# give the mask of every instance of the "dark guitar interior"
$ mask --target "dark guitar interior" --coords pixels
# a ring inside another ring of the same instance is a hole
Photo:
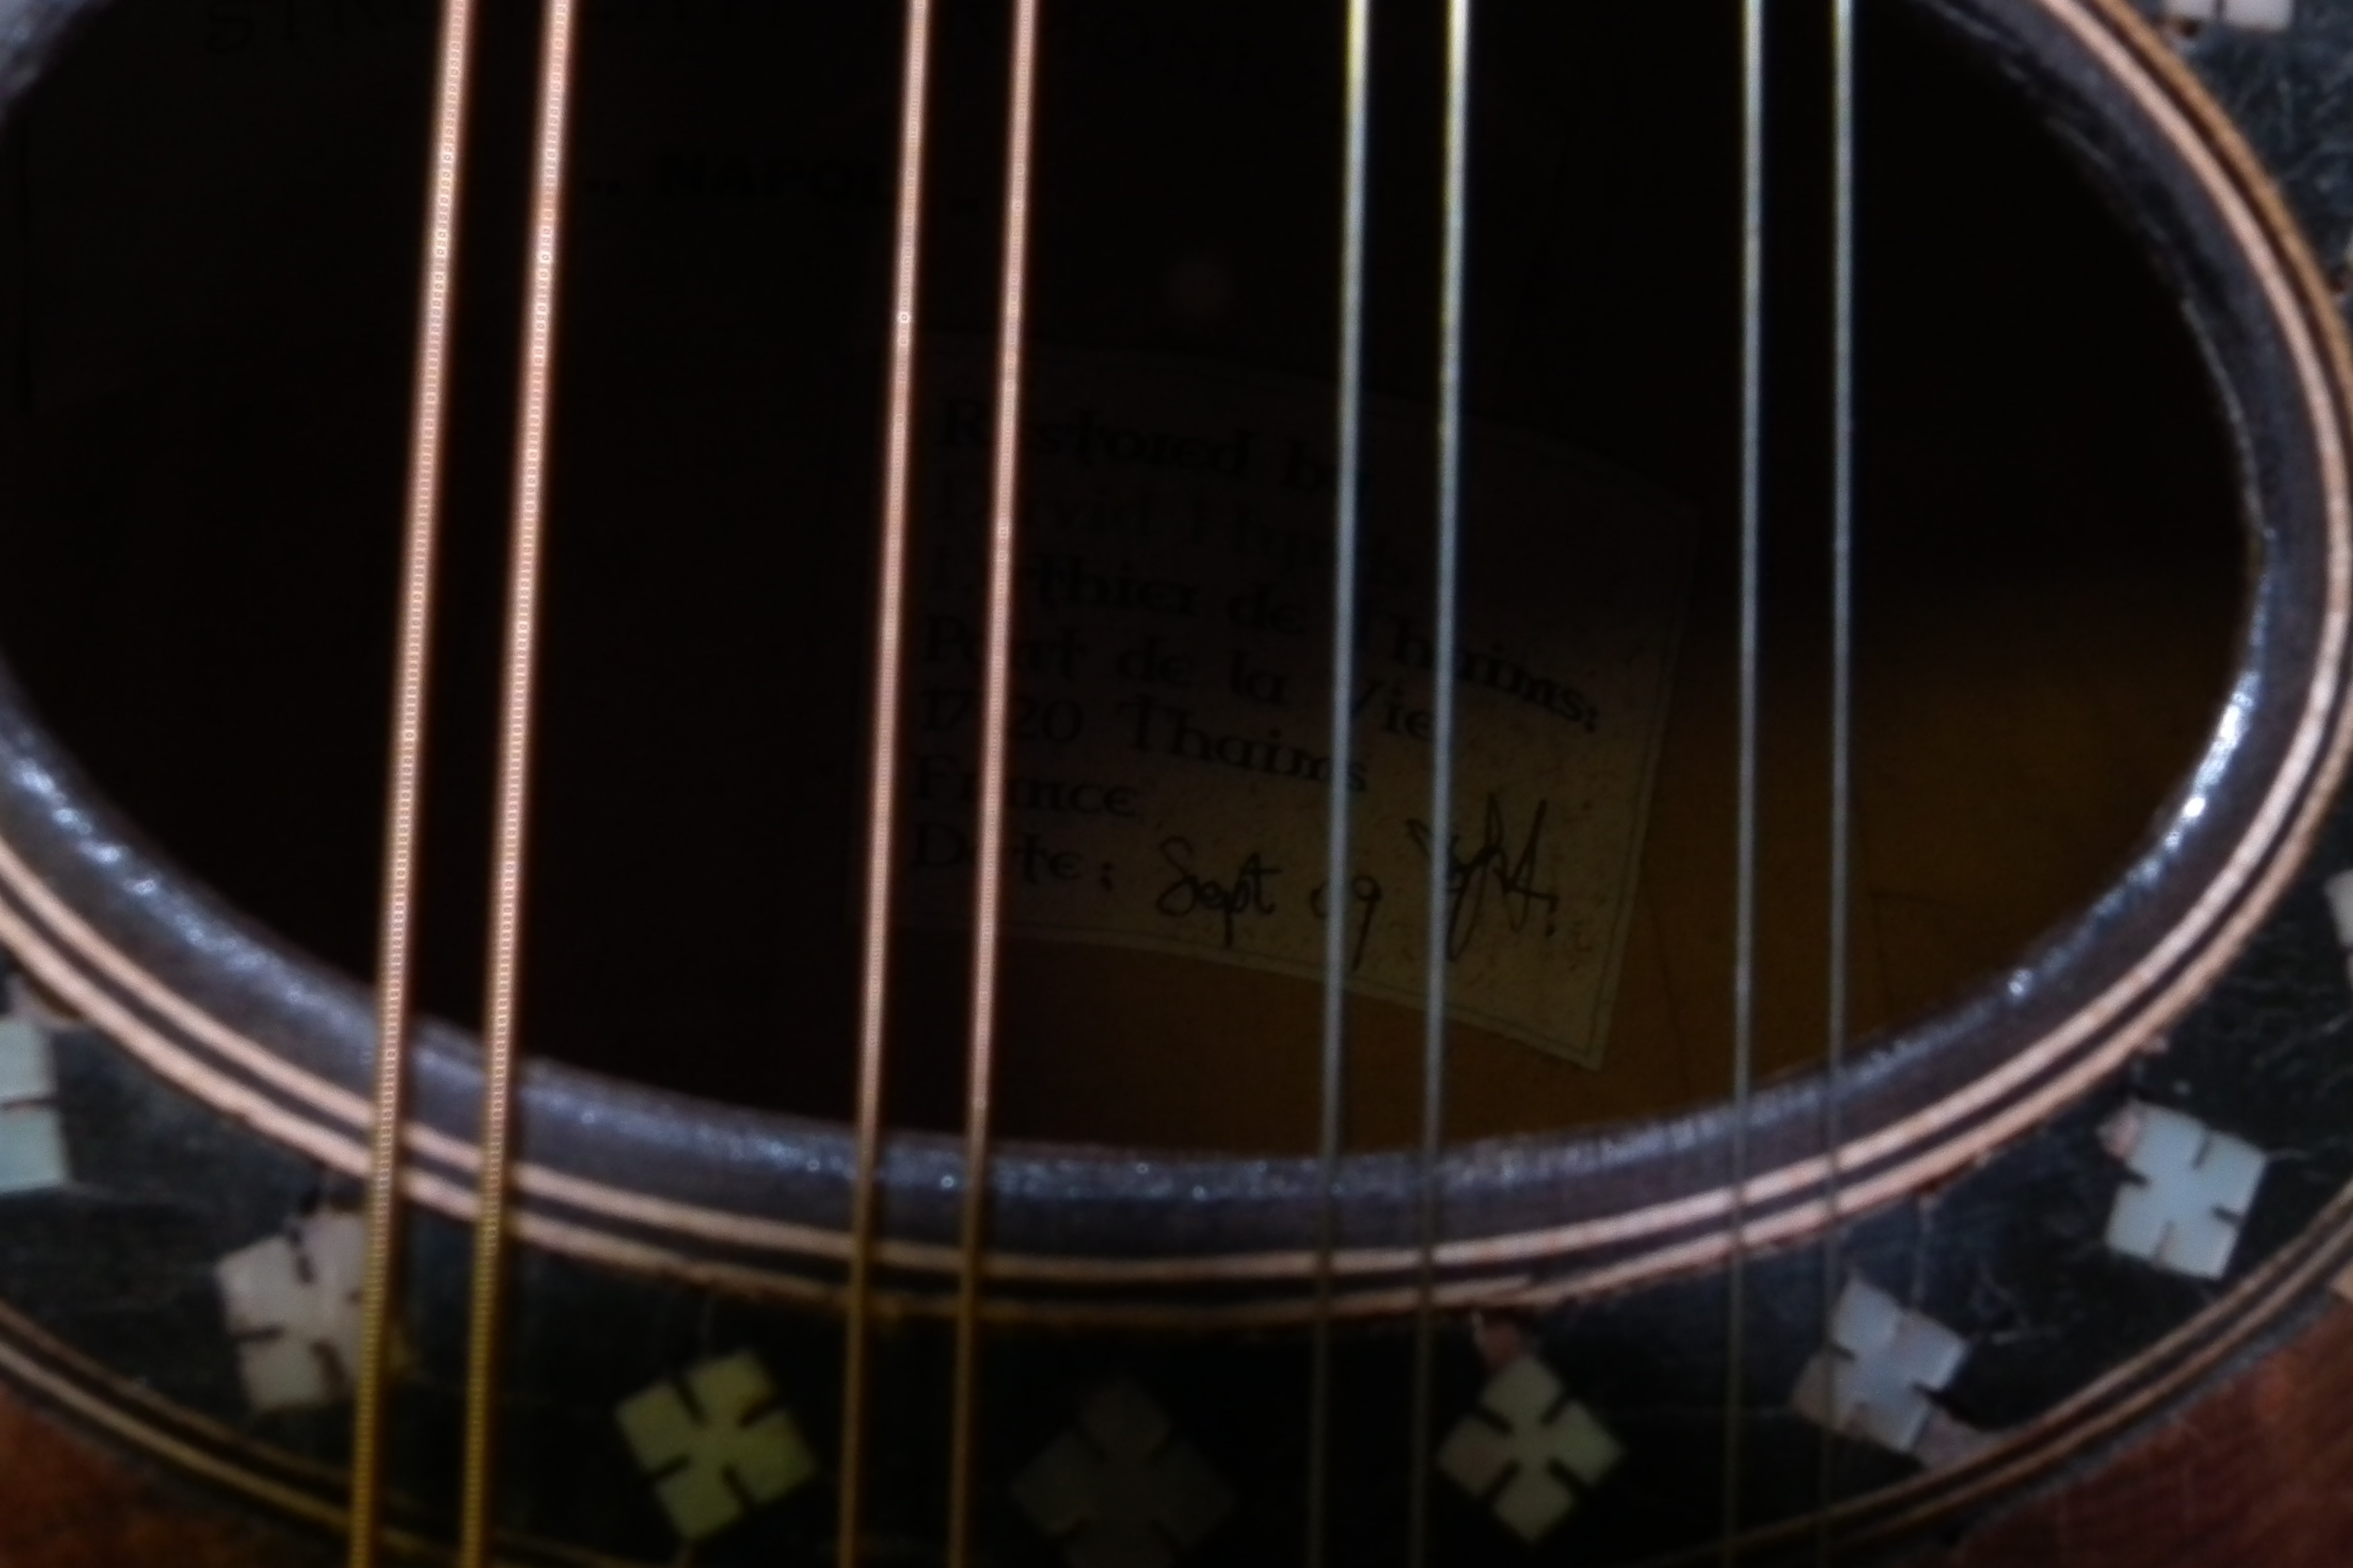
[[[617,0],[589,8],[582,37],[532,899],[526,1047],[694,1094],[839,1117],[850,1099],[892,153],[896,23],[886,8]],[[257,920],[355,977],[373,967],[394,590],[410,377],[432,13],[412,0],[123,0],[66,59],[9,137],[0,172],[0,646],[41,712],[125,814],[182,864]],[[2196,348],[2134,240],[1996,80],[1905,14],[1867,6],[1852,1033],[1891,1026],[1995,972],[2117,877],[2212,728],[2228,675],[2246,567],[2223,426]],[[1467,322],[1471,409],[1480,419],[1546,432],[1672,490],[1694,510],[1698,549],[1605,1063],[1597,1071],[1465,1026],[1450,1080],[1455,1137],[1567,1127],[1711,1102],[1730,1079],[1738,484],[1736,15],[1727,5],[1568,6],[1522,0],[1482,7]],[[1340,84],[1335,10],[1299,4],[1076,6],[1049,24],[1035,339],[1045,344],[1224,362],[1328,383],[1335,352]],[[1773,126],[1759,1063],[1795,1071],[1821,1056],[1826,1034],[1829,157],[1822,37],[1792,13]],[[1071,1139],[1262,1150],[1306,1147],[1315,1129],[1317,988],[1311,981],[1124,949],[1020,941],[1004,994],[1005,1132]],[[431,1010],[470,1021],[478,1010],[533,21],[530,7],[491,8],[468,212],[459,384],[440,642],[423,994]],[[1377,49],[1370,380],[1377,393],[1427,403],[1435,371],[1440,33],[1434,6],[1385,7]],[[927,327],[988,332],[996,306],[1003,16],[949,6],[933,164]],[[965,936],[912,928],[902,938],[892,1115],[952,1127],[959,1116]],[[1388,1001],[1356,1002],[1351,1135],[1401,1142],[1418,1119],[1419,1019]],[[1473,604],[1513,557],[1509,536],[1471,540],[1465,592]]]

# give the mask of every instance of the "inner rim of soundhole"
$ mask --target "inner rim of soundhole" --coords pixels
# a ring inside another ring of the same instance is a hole
[[[585,36],[555,488],[526,1012],[531,1049],[714,1099],[837,1117],[846,1110],[852,1038],[896,39],[842,17],[739,17]],[[0,641],[45,718],[111,797],[193,874],[332,965],[372,960],[429,40],[421,13],[324,34],[215,31],[195,47],[152,0],[123,0],[35,96],[9,146]],[[2189,334],[2120,224],[2014,102],[1907,19],[1879,14],[1865,42],[1853,1028],[1883,1029],[1935,1008],[2108,887],[2138,848],[2210,732],[2229,675],[2246,558],[2230,454]],[[1689,529],[1689,560],[1644,612],[1679,617],[1650,735],[1594,766],[1644,779],[1625,825],[1640,853],[1606,902],[1617,918],[1598,1068],[1562,1059],[1574,1031],[1456,1026],[1451,1127],[1458,1137],[1580,1126],[1721,1098],[1730,1053],[1736,451],[1736,77],[1721,20],[1496,18],[1480,37],[1470,405],[1482,430],[1591,455],[1645,527]],[[1337,67],[1312,5],[1202,5],[1134,27],[1073,19],[1053,34],[1045,104],[1035,337],[1061,400],[1116,433],[1240,409],[1236,427],[1328,389],[1336,230]],[[1018,936],[1005,970],[999,1126],[1008,1135],[1238,1150],[1304,1147],[1316,1122],[1317,987],[1201,944],[1156,950]],[[1768,1073],[1814,1060],[1824,1036],[1828,233],[1820,41],[1793,26],[1778,56],[1758,1043]],[[438,683],[421,993],[430,1010],[473,1017],[479,994],[530,37],[520,16],[488,17],[470,194]],[[1240,764],[1127,703],[1149,694],[1148,593],[1103,489],[1111,532],[1046,538],[1029,562],[1027,691],[1053,723],[1056,636],[1113,669],[1076,698],[1087,721],[1133,733],[1132,772],[1053,767],[1052,737],[1018,760],[1026,875],[1054,876],[1070,785],[1200,793],[1204,842],[1251,807],[1217,782],[1297,769],[1271,742]],[[1370,382],[1403,427],[1427,405],[1435,337],[1435,37],[1384,37],[1377,72]],[[934,385],[987,343],[994,291],[1001,32],[984,18],[944,47],[925,315]],[[965,932],[925,917],[902,932],[891,1078],[895,1121],[957,1123]],[[1351,1137],[1409,1142],[1418,1113],[1419,1017],[1393,995],[1352,1001]],[[911,854],[955,829],[963,757],[923,729],[956,658],[954,605],[920,605]],[[1411,726],[1416,630],[1374,614],[1362,723]],[[1524,589],[1534,523],[1473,515],[1466,612]],[[1199,880],[1226,898],[1304,900],[1322,874],[1295,844]],[[1276,729],[1293,752],[1323,750],[1318,703],[1293,703]],[[1199,605],[1320,578],[1192,583]],[[956,419],[935,408],[927,491],[936,500]],[[1276,441],[1199,458],[1290,471]],[[1046,605],[1039,552],[1075,563]]]

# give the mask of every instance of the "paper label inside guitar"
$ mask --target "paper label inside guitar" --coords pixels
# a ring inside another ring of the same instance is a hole
[[[1366,407],[1353,750],[1335,763],[1330,710],[1335,417],[1329,388],[1183,361],[1036,352],[1025,408],[1006,860],[1008,928],[1024,936],[1145,948],[1312,978],[1321,971],[1327,920],[1340,920],[1351,988],[1412,1005],[1423,999],[1429,900],[1435,669],[1452,668],[1459,729],[1447,879],[1450,1016],[1591,1067],[1601,1056],[1690,572],[1690,525],[1679,507],[1556,442],[1474,424],[1464,440],[1461,636],[1441,654],[1432,593],[1436,427],[1427,411],[1372,403]],[[970,919],[994,417],[988,349],[975,343],[930,355],[922,409],[924,477],[915,548],[924,567],[910,621],[911,749],[903,784],[902,909],[925,924]],[[1336,899],[1326,877],[1330,784],[1336,765],[1349,784],[1353,873]]]

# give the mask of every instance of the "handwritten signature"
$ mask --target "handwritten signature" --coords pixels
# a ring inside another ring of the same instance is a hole
[[[1351,973],[1361,970],[1377,913],[1386,895],[1381,880],[1370,875],[1359,874],[1352,878],[1349,886],[1349,900],[1357,906],[1356,922],[1348,965]],[[1329,881],[1316,885],[1308,897],[1311,910],[1318,920],[1328,918],[1329,910]]]
[[[1540,885],[1538,861],[1550,801],[1537,803],[1524,837],[1515,846],[1501,798],[1490,793],[1484,805],[1482,838],[1468,856],[1462,854],[1461,835],[1449,843],[1447,953],[1450,959],[1460,959],[1477,937],[1492,906],[1499,910],[1508,931],[1515,934],[1527,930],[1541,911],[1545,936],[1556,934],[1560,899],[1556,891]],[[1430,854],[1432,835],[1427,823],[1409,819],[1406,830],[1427,858]]]
[[[1177,875],[1160,893],[1154,906],[1162,915],[1182,919],[1205,910],[1221,917],[1224,946],[1232,948],[1239,922],[1247,916],[1271,916],[1278,911],[1269,883],[1281,874],[1281,868],[1266,864],[1261,852],[1253,851],[1243,859],[1229,881],[1205,878],[1193,868],[1195,847],[1190,840],[1177,836],[1164,840],[1160,847],[1163,858]]]

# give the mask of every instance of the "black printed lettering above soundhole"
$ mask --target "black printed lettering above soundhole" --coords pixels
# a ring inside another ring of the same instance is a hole
[[[1465,526],[1482,549],[1511,553],[1466,596],[1455,647],[1440,647],[1425,561],[1430,426],[1414,410],[1377,409],[1369,425],[1359,637],[1346,697],[1355,742],[1346,758],[1333,755],[1331,625],[1333,504],[1328,392],[1244,373],[1124,357],[1046,354],[1036,360],[1026,408],[1006,849],[1009,926],[1024,936],[1153,949],[1300,976],[1318,974],[1335,909],[1354,989],[1409,1003],[1420,997],[1432,862],[1442,856],[1453,1016],[1588,1065],[1599,1062],[1688,569],[1687,529],[1675,512],[1559,446],[1504,431],[1473,433]],[[973,350],[934,356],[926,420],[923,584],[913,613],[904,906],[913,919],[938,924],[969,919],[986,637],[983,600],[992,423],[984,356]],[[1451,678],[1458,704],[1454,820],[1441,835],[1429,823],[1436,681]],[[1327,823],[1335,773],[1351,800],[1352,869],[1341,896],[1327,884]]]

